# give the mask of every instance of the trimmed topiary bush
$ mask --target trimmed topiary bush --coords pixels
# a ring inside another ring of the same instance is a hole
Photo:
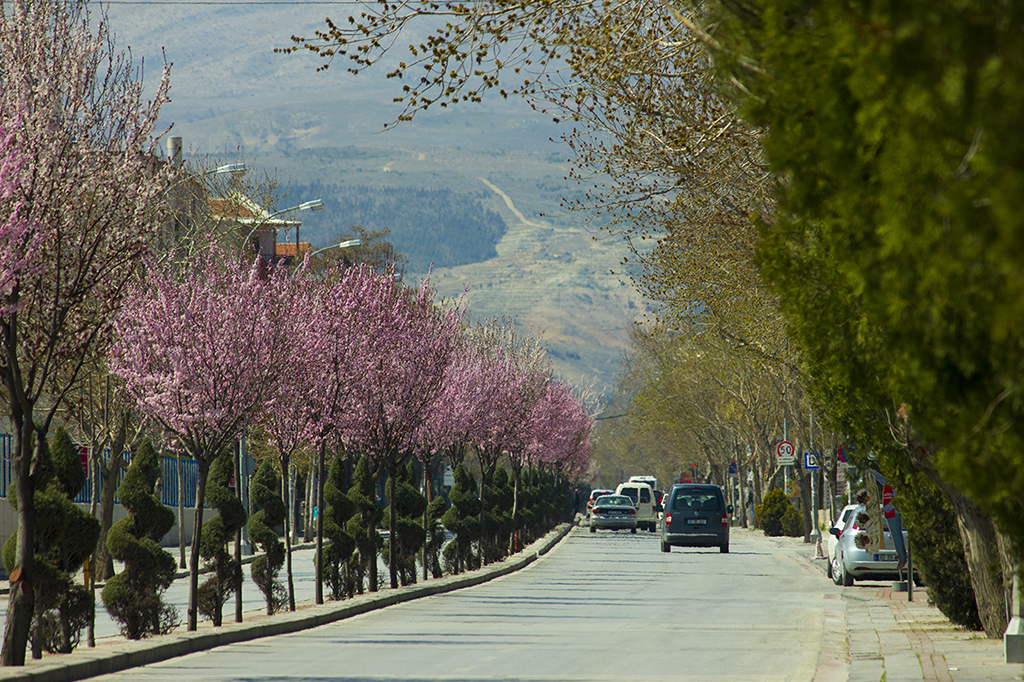
[[[416,556],[423,545],[425,538],[425,532],[422,525],[422,516],[427,504],[425,496],[421,494],[414,484],[417,479],[414,466],[410,461],[404,466],[397,466],[397,477],[388,481],[387,487],[390,503],[395,505],[397,538],[392,538],[385,542],[382,551],[383,560],[389,568],[394,559],[400,584],[404,586],[416,583]],[[385,519],[390,514],[390,508],[385,510]]]
[[[139,639],[152,635],[167,634],[175,628],[179,621],[177,610],[162,600],[162,593],[172,584],[176,570],[175,558],[157,544],[174,524],[174,513],[160,502],[155,493],[156,485],[162,474],[159,459],[148,438],[138,448],[118,489],[118,497],[130,515],[113,525],[107,535],[107,548],[112,557],[124,563],[123,571],[108,580],[101,594],[106,610],[120,624],[121,634],[130,639]]]
[[[383,543],[379,533],[376,529],[383,516],[383,511],[376,499],[375,483],[366,456],[362,456],[358,461],[354,472],[352,485],[347,492],[347,496],[354,506],[355,512],[346,525],[346,530],[355,540],[357,552],[349,562],[356,581],[356,592],[363,593],[364,579],[369,580],[371,562],[376,565],[377,557]],[[374,585],[371,590],[376,590],[380,585]]]
[[[249,536],[252,542],[263,550],[264,554],[253,561],[250,569],[253,580],[265,597],[267,611],[267,615],[273,615],[288,601],[288,592],[277,578],[285,560],[285,547],[273,528],[284,523],[287,512],[283,501],[277,490],[279,479],[272,463],[269,459],[265,459],[255,473],[250,488],[250,494],[253,504],[260,509],[250,517],[247,525]]]
[[[485,477],[483,488],[483,519],[481,548],[483,564],[487,564],[502,560],[508,555],[513,527],[513,505],[515,500],[513,483],[504,467],[497,467],[490,476]]]
[[[219,514],[203,524],[200,551],[200,555],[208,567],[213,568],[213,575],[199,587],[197,598],[197,608],[202,615],[212,620],[215,626],[221,626],[223,606],[240,585],[242,576],[241,567],[227,550],[228,544],[246,522],[246,510],[228,485],[234,470],[233,454],[229,449],[222,452],[213,462],[208,476],[206,499]]]
[[[480,515],[481,503],[476,493],[477,487],[473,476],[466,471],[462,464],[458,464],[454,473],[454,484],[449,493],[450,506],[443,516],[442,521],[446,529],[455,534],[455,538],[445,546],[443,553],[446,573],[455,574],[479,567],[479,557],[473,552],[473,545],[481,535]]]
[[[322,573],[325,582],[330,590],[332,600],[338,600],[353,596],[356,590],[355,582],[349,572],[347,564],[356,548],[356,540],[346,529],[346,525],[356,511],[356,506],[347,495],[349,488],[345,463],[339,454],[332,462],[327,480],[324,487],[324,498],[326,509],[323,525],[325,544],[323,548]]]

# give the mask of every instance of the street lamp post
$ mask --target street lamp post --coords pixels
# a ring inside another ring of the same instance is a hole
[[[319,249],[310,254],[311,258],[325,251],[336,248],[344,249],[345,248],[361,246],[361,240],[357,238],[348,240]]]
[[[304,202],[296,206],[281,210],[270,214],[261,220],[252,228],[243,241],[242,248],[243,253],[251,238],[255,232],[270,221],[279,216],[292,212],[304,210],[319,211],[325,208],[322,200],[318,199]],[[296,258],[298,255],[298,241],[296,243]],[[298,240],[298,224],[296,225],[296,236]]]
[[[296,231],[296,253],[295,257],[296,261],[296,267],[298,267],[300,252],[300,223],[297,222],[295,227]],[[310,201],[305,204],[310,204],[309,209],[315,211],[321,210],[325,207],[321,200]]]

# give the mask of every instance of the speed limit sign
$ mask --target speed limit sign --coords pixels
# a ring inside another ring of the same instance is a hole
[[[777,463],[781,466],[789,466],[795,464],[795,450],[793,444],[790,442],[785,440],[778,443],[777,448]]]

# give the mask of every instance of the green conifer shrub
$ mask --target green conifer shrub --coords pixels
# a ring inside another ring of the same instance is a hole
[[[487,564],[502,560],[508,553],[513,527],[512,509],[514,500],[514,490],[507,472],[503,467],[497,467],[489,476],[484,477],[482,508],[483,506],[483,522],[481,547],[483,563]]]
[[[176,570],[175,558],[160,547],[159,541],[174,526],[174,512],[162,504],[155,494],[156,485],[162,474],[159,457],[147,438],[140,444],[118,489],[119,500],[128,512],[128,516],[113,525],[107,535],[107,547],[111,557],[124,563],[122,571],[108,580],[101,594],[107,612],[119,623],[121,632],[128,639],[139,639],[152,635],[167,634],[176,627],[179,621],[175,607],[162,601],[162,593],[172,584]]]
[[[250,488],[250,494],[253,504],[260,509],[250,517],[247,524],[249,539],[265,553],[253,561],[250,569],[253,580],[266,598],[267,615],[273,615],[287,602],[288,592],[277,578],[285,560],[285,547],[274,528],[284,522],[287,512],[283,500],[277,491],[279,480],[272,462],[269,458],[263,461],[255,473]]]
[[[347,563],[352,556],[356,546],[356,540],[346,529],[346,525],[356,511],[356,505],[346,494],[349,490],[347,470],[344,460],[339,453],[332,461],[327,480],[324,486],[324,500],[326,508],[323,525],[325,544],[323,548],[322,573],[325,582],[330,590],[332,600],[338,600],[354,596],[356,589],[355,581],[350,574]]]
[[[448,508],[448,500],[442,495],[436,495],[428,505],[425,511],[425,552],[427,568],[433,578],[437,579],[443,577],[443,570],[441,562],[441,554],[446,538],[446,534],[442,519]]]
[[[364,588],[364,581],[368,579],[370,561],[376,562],[378,554],[382,547],[383,543],[379,533],[376,529],[383,516],[383,510],[377,502],[374,478],[370,470],[368,458],[364,455],[358,460],[353,476],[352,485],[346,494],[355,507],[355,512],[346,524],[346,530],[355,540],[357,552],[351,559],[349,563],[356,581],[356,591],[361,594]]]
[[[409,463],[397,466],[397,476],[388,481],[387,488],[390,504],[395,505],[397,538],[392,538],[385,542],[381,553],[386,565],[390,568],[392,560],[396,562],[398,576],[401,584],[405,586],[416,582],[416,557],[425,540],[425,532],[422,526],[422,515],[427,506],[426,498],[419,491],[415,485],[417,478],[413,464]],[[390,513],[389,509],[385,509],[385,518]]]
[[[791,509],[796,510],[783,490],[779,489],[773,489],[763,496],[761,503],[755,509],[756,524],[766,535],[775,537],[783,535],[784,530],[783,523],[783,516]]]
[[[444,547],[443,554],[445,571],[450,574],[456,574],[479,567],[479,556],[474,552],[473,545],[479,540],[481,533],[480,513],[481,503],[476,493],[477,487],[473,476],[460,463],[456,468],[454,474],[454,484],[448,496],[451,505],[441,518],[446,529],[455,534],[455,538]]]
[[[213,567],[213,575],[199,587],[197,598],[198,611],[204,616],[212,620],[215,626],[221,626],[223,606],[240,585],[242,576],[241,567],[227,550],[228,542],[234,538],[235,534],[246,522],[246,510],[228,485],[234,470],[234,463],[231,449],[226,449],[214,460],[208,476],[206,496],[207,502],[218,511],[218,515],[203,523],[200,551],[200,555],[208,567]]]
[[[95,548],[100,532],[99,522],[71,502],[84,485],[86,477],[79,455],[65,430],[59,426],[49,447],[44,441],[36,476],[37,486],[33,497],[36,514],[36,523],[33,552],[36,570],[34,578],[35,605],[30,636],[34,658],[40,657],[43,651],[54,653],[70,653],[80,641],[81,633],[94,617],[95,604],[90,593],[74,579]],[[17,534],[16,530],[4,545],[2,558],[9,573],[15,569]],[[16,510],[19,502],[12,485],[8,490],[8,500]]]

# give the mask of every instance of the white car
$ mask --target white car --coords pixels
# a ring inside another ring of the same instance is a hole
[[[647,483],[627,482],[618,485],[614,494],[629,496],[637,510],[636,517],[636,524],[637,528],[645,529],[651,532],[656,532],[658,528],[660,505],[656,502],[654,492]]]
[[[827,574],[829,578],[833,578],[833,565],[838,539],[836,535],[830,532],[827,537]],[[858,507],[856,504],[845,505],[839,514],[832,527],[841,531],[845,526],[847,521]]]

